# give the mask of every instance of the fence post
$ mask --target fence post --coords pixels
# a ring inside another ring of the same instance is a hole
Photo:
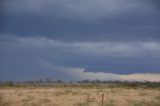
[[[104,102],[104,94],[102,94],[102,102],[101,100],[102,104],[101,106],[103,106]]]
[[[89,98],[90,100],[89,95],[88,93],[87,98],[87,102],[88,106],[89,106]]]

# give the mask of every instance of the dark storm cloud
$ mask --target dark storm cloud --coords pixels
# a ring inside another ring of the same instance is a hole
[[[157,81],[159,76],[160,70],[159,66],[160,64],[160,25],[159,2],[156,0],[106,0],[36,0],[17,0],[13,1],[9,0],[5,0],[1,3],[0,20],[0,70],[0,80],[24,80],[48,77],[58,79],[71,80],[70,77],[75,80],[88,78],[92,79],[133,80],[146,80]],[[120,75],[125,74],[127,75]]]
[[[87,40],[95,41],[98,40],[138,40],[159,39],[160,28],[159,21],[157,13],[154,9],[152,4],[144,1],[143,2],[130,0],[129,1],[125,0],[120,1],[114,0],[93,0],[91,3],[90,0],[74,0],[62,1],[64,0],[57,1],[53,1],[49,0],[45,1],[39,1],[35,0],[31,1],[26,1],[8,2],[4,3],[4,7],[2,15],[3,22],[3,26],[0,33],[10,33],[21,36],[47,36],[54,39],[69,40]]]
[[[158,42],[117,42],[119,41],[111,42],[66,42],[53,40],[41,37],[42,38],[20,38],[15,37],[14,39],[7,41],[2,41],[1,45],[4,49],[3,51],[7,58],[7,52],[10,57],[11,50],[13,53],[10,58],[13,57],[18,59],[19,56],[24,57],[24,58],[24,60],[33,59],[43,58],[47,60],[48,61],[55,63],[53,64],[75,67],[73,66],[80,67],[85,67],[87,72],[87,70],[92,71],[102,71],[120,73],[124,73],[145,72],[159,72],[159,68],[158,68],[160,56],[160,43]],[[20,50],[21,55],[17,55],[19,51]],[[138,67],[140,67],[136,70],[134,70]],[[6,51],[10,50],[10,52]],[[26,58],[28,55],[28,59]],[[14,58],[13,61],[15,60]]]
[[[121,80],[121,74],[127,74],[129,76],[135,73],[144,74],[142,73],[159,74],[160,50],[159,46],[160,46],[159,42],[138,42],[134,43],[128,42],[67,42],[57,41],[41,37],[42,38],[33,37],[29,37],[25,38],[21,37],[3,37],[1,43],[1,59],[0,63],[1,71],[1,80],[21,80],[36,79],[41,78],[50,77],[54,79],[58,79],[71,80],[70,77],[73,80],[88,78],[94,79],[94,78],[106,79],[105,76],[111,80]],[[111,77],[108,73],[117,74]],[[13,74],[7,74],[11,72]],[[76,76],[80,74],[82,76]],[[101,76],[102,73],[103,78]]]

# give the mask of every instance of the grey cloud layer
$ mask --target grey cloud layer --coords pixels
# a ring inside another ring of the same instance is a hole
[[[148,78],[149,76],[151,81],[156,80],[158,76],[154,75],[160,73],[160,25],[159,2],[156,0],[44,0],[4,0],[1,2],[0,19],[0,70],[0,79],[28,79],[44,77],[65,78],[65,79],[73,77],[77,78],[78,72],[81,78],[100,78],[96,75],[101,76],[105,79],[111,75],[113,75],[112,79],[120,78],[121,79],[143,80]],[[45,60],[48,65],[42,64]],[[54,64],[54,68],[50,67]],[[63,73],[59,73],[60,69]],[[67,69],[67,72],[62,71]],[[42,63],[39,63],[41,59]],[[74,72],[73,70],[79,70]],[[112,74],[105,74],[110,73]],[[124,75],[117,75],[122,74]]]
[[[28,73],[29,73],[35,70],[42,70],[47,70],[39,64],[39,59],[45,60],[51,63],[59,66],[70,67],[81,67],[85,68],[85,71],[94,72],[118,73],[120,74],[147,73],[159,73],[160,51],[160,43],[151,41],[145,42],[121,42],[117,41],[111,42],[74,42],[58,41],[53,39],[49,39],[44,37],[12,37],[14,36],[9,37],[3,36],[5,37],[1,37],[1,58],[2,58],[1,62],[2,72],[6,73],[7,72],[13,70],[21,71],[22,70],[29,70]],[[10,65],[10,67],[7,66]]]
[[[25,1],[23,0],[19,0],[13,1],[7,0],[3,2],[1,14],[2,25],[2,29],[0,31],[3,34],[14,34],[18,36],[35,36],[44,35],[50,38],[59,40],[78,41],[91,41],[122,40],[120,41],[127,40],[135,40],[144,41],[150,39],[156,40],[160,40],[159,34],[160,32],[160,25],[159,18],[160,16],[156,10],[153,4],[156,3],[151,3],[144,0],[139,1],[139,0],[90,0],[48,0],[42,1],[44,0],[29,0]]]
[[[133,1],[129,0],[120,0],[122,1],[116,0],[60,0],[56,1],[48,0],[42,1],[44,0],[36,0],[18,1],[18,0],[14,2],[7,2],[5,6],[13,9],[17,9],[17,11],[23,11],[23,10],[35,13],[40,15],[46,13],[49,15],[54,16],[56,16],[69,17],[73,19],[72,17],[80,18],[84,19],[87,18],[89,19],[101,17],[106,17],[117,14],[120,12],[128,11],[134,9],[140,8],[149,9],[144,7],[148,7],[148,5],[142,2]],[[54,13],[55,11],[59,11],[59,13]],[[22,10],[19,10],[20,9]]]
[[[12,41],[14,41],[9,43],[18,44],[15,46],[19,46],[18,45],[23,47],[24,46],[45,48],[49,48],[54,50],[54,48],[62,49],[71,51],[79,53],[87,54],[91,54],[101,56],[115,56],[130,57],[149,56],[160,57],[160,42],[147,41],[143,42],[121,42],[117,41],[103,42],[65,42],[51,39],[43,38],[45,37],[29,38],[23,38],[19,37],[17,38],[13,38]],[[12,44],[11,46],[13,46]]]
[[[41,63],[42,65],[48,69],[51,69],[51,71],[55,71],[56,70],[60,73],[66,73],[64,74],[69,76],[71,77],[68,77],[72,79],[68,79],[71,80],[73,79],[71,78],[75,78],[79,80],[83,80],[85,79],[94,80],[98,79],[101,80],[116,80],[127,81],[125,80],[130,81],[160,81],[160,74],[143,73],[139,74],[138,73],[125,75],[123,74],[108,73],[100,72],[95,72],[97,73],[91,72],[85,72],[85,68],[78,68],[70,67],[56,66],[52,64],[42,60]]]

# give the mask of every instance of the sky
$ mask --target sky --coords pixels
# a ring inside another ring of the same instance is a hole
[[[72,81],[87,79],[93,80],[97,79],[102,80],[116,80],[139,81],[160,81],[160,4],[159,0],[13,0],[1,0],[0,5],[0,81],[21,81],[34,80],[42,78],[50,78],[54,80],[60,79],[65,81],[70,80],[74,80]]]

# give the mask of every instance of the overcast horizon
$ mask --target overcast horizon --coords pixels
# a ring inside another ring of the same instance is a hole
[[[17,81],[34,80],[42,78],[60,79],[65,81],[72,80],[74,81],[88,79],[93,80],[97,79],[102,80],[117,80],[140,81],[160,81],[160,4],[159,0],[44,0],[2,0],[0,3],[0,81]]]

